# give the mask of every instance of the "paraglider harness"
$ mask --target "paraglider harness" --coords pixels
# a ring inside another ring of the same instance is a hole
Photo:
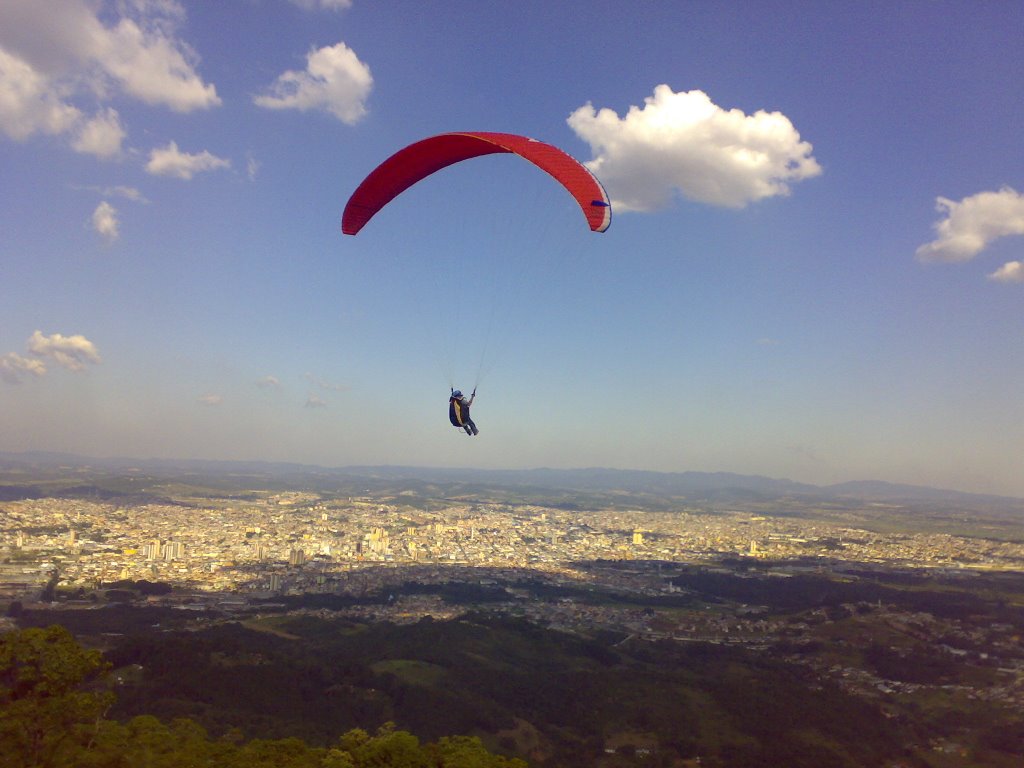
[[[465,430],[467,434],[474,435],[478,433],[476,426],[470,417],[469,405],[463,398],[460,391],[456,397],[456,390],[452,387],[449,403],[449,417],[452,425]],[[475,398],[475,387],[470,399]]]

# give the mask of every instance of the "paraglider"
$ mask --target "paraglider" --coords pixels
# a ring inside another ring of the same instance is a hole
[[[588,169],[572,157],[556,147],[521,135],[487,132],[441,134],[413,143],[388,158],[370,173],[353,193],[344,210],[341,227],[345,234],[354,235],[379,211],[402,192],[432,174],[455,163],[469,159],[495,153],[511,153],[526,159],[552,176],[575,198],[593,231],[604,232],[611,223],[610,201],[602,185]]]
[[[456,163],[485,155],[504,153],[518,155],[547,173],[567,190],[582,210],[591,231],[604,232],[611,224],[611,205],[607,194],[598,179],[581,163],[557,147],[521,135],[491,132],[453,132],[422,139],[400,150],[382,162],[361,182],[346,204],[342,218],[342,232],[354,236],[382,209],[403,192],[432,174]],[[476,386],[468,399],[452,386],[449,402],[449,417],[452,425],[465,430],[468,435],[477,435],[479,431],[468,413],[476,394]]]
[[[471,395],[468,400],[460,390],[453,389],[449,401],[449,417],[452,425],[464,429],[468,435],[475,435],[479,434],[479,430],[470,416],[470,407],[475,399],[476,392],[475,387]]]

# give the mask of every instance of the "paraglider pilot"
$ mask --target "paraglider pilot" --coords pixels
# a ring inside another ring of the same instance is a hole
[[[464,429],[468,435],[478,435],[478,430],[475,424],[470,417],[470,407],[475,399],[475,388],[468,399],[464,396],[460,390],[453,389],[449,401],[449,417],[452,425]]]

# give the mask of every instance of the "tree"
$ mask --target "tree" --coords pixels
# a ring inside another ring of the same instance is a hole
[[[517,758],[507,758],[492,754],[486,750],[481,741],[477,737],[459,736],[443,737],[435,744],[427,745],[427,751],[436,757],[432,764],[444,768],[527,768],[527,763]]]
[[[7,765],[46,768],[63,764],[63,754],[94,740],[102,717],[113,701],[111,693],[82,691],[80,687],[106,669],[99,652],[83,650],[65,628],[52,626],[46,629],[28,629],[9,633],[0,638],[0,752],[9,761]]]
[[[213,741],[199,724],[183,717],[167,725],[149,715],[138,716],[124,724],[103,718],[115,698],[110,692],[91,690],[87,686],[109,668],[98,651],[84,650],[64,627],[52,626],[46,629],[25,629],[0,636],[0,760],[4,768],[177,768],[184,766],[207,766],[219,768],[527,768],[524,762],[490,754],[478,739],[459,736],[424,745],[410,732],[396,730],[393,723],[387,723],[372,736],[359,728],[345,733],[331,749],[310,747],[298,737],[237,743],[238,737]]]

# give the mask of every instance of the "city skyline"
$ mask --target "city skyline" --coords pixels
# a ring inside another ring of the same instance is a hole
[[[1024,162],[1018,126],[1024,123],[1024,7],[956,2],[824,6],[812,2],[648,4],[639,9],[606,3],[400,3],[390,7],[358,0],[201,3],[10,0],[0,7],[0,263],[0,451],[58,451],[89,456],[291,462],[329,467],[397,465],[500,469],[608,467],[666,472],[725,471],[824,485],[869,479],[1024,498],[1024,408],[1013,384],[1023,378]],[[453,167],[400,196],[353,238],[339,232],[344,203],[365,175],[393,152],[428,135],[458,130],[517,132],[556,145],[588,165],[607,187],[615,214],[606,234],[593,234],[559,185],[517,157],[484,157]],[[477,386],[475,439],[451,429],[444,410],[449,388]]]

